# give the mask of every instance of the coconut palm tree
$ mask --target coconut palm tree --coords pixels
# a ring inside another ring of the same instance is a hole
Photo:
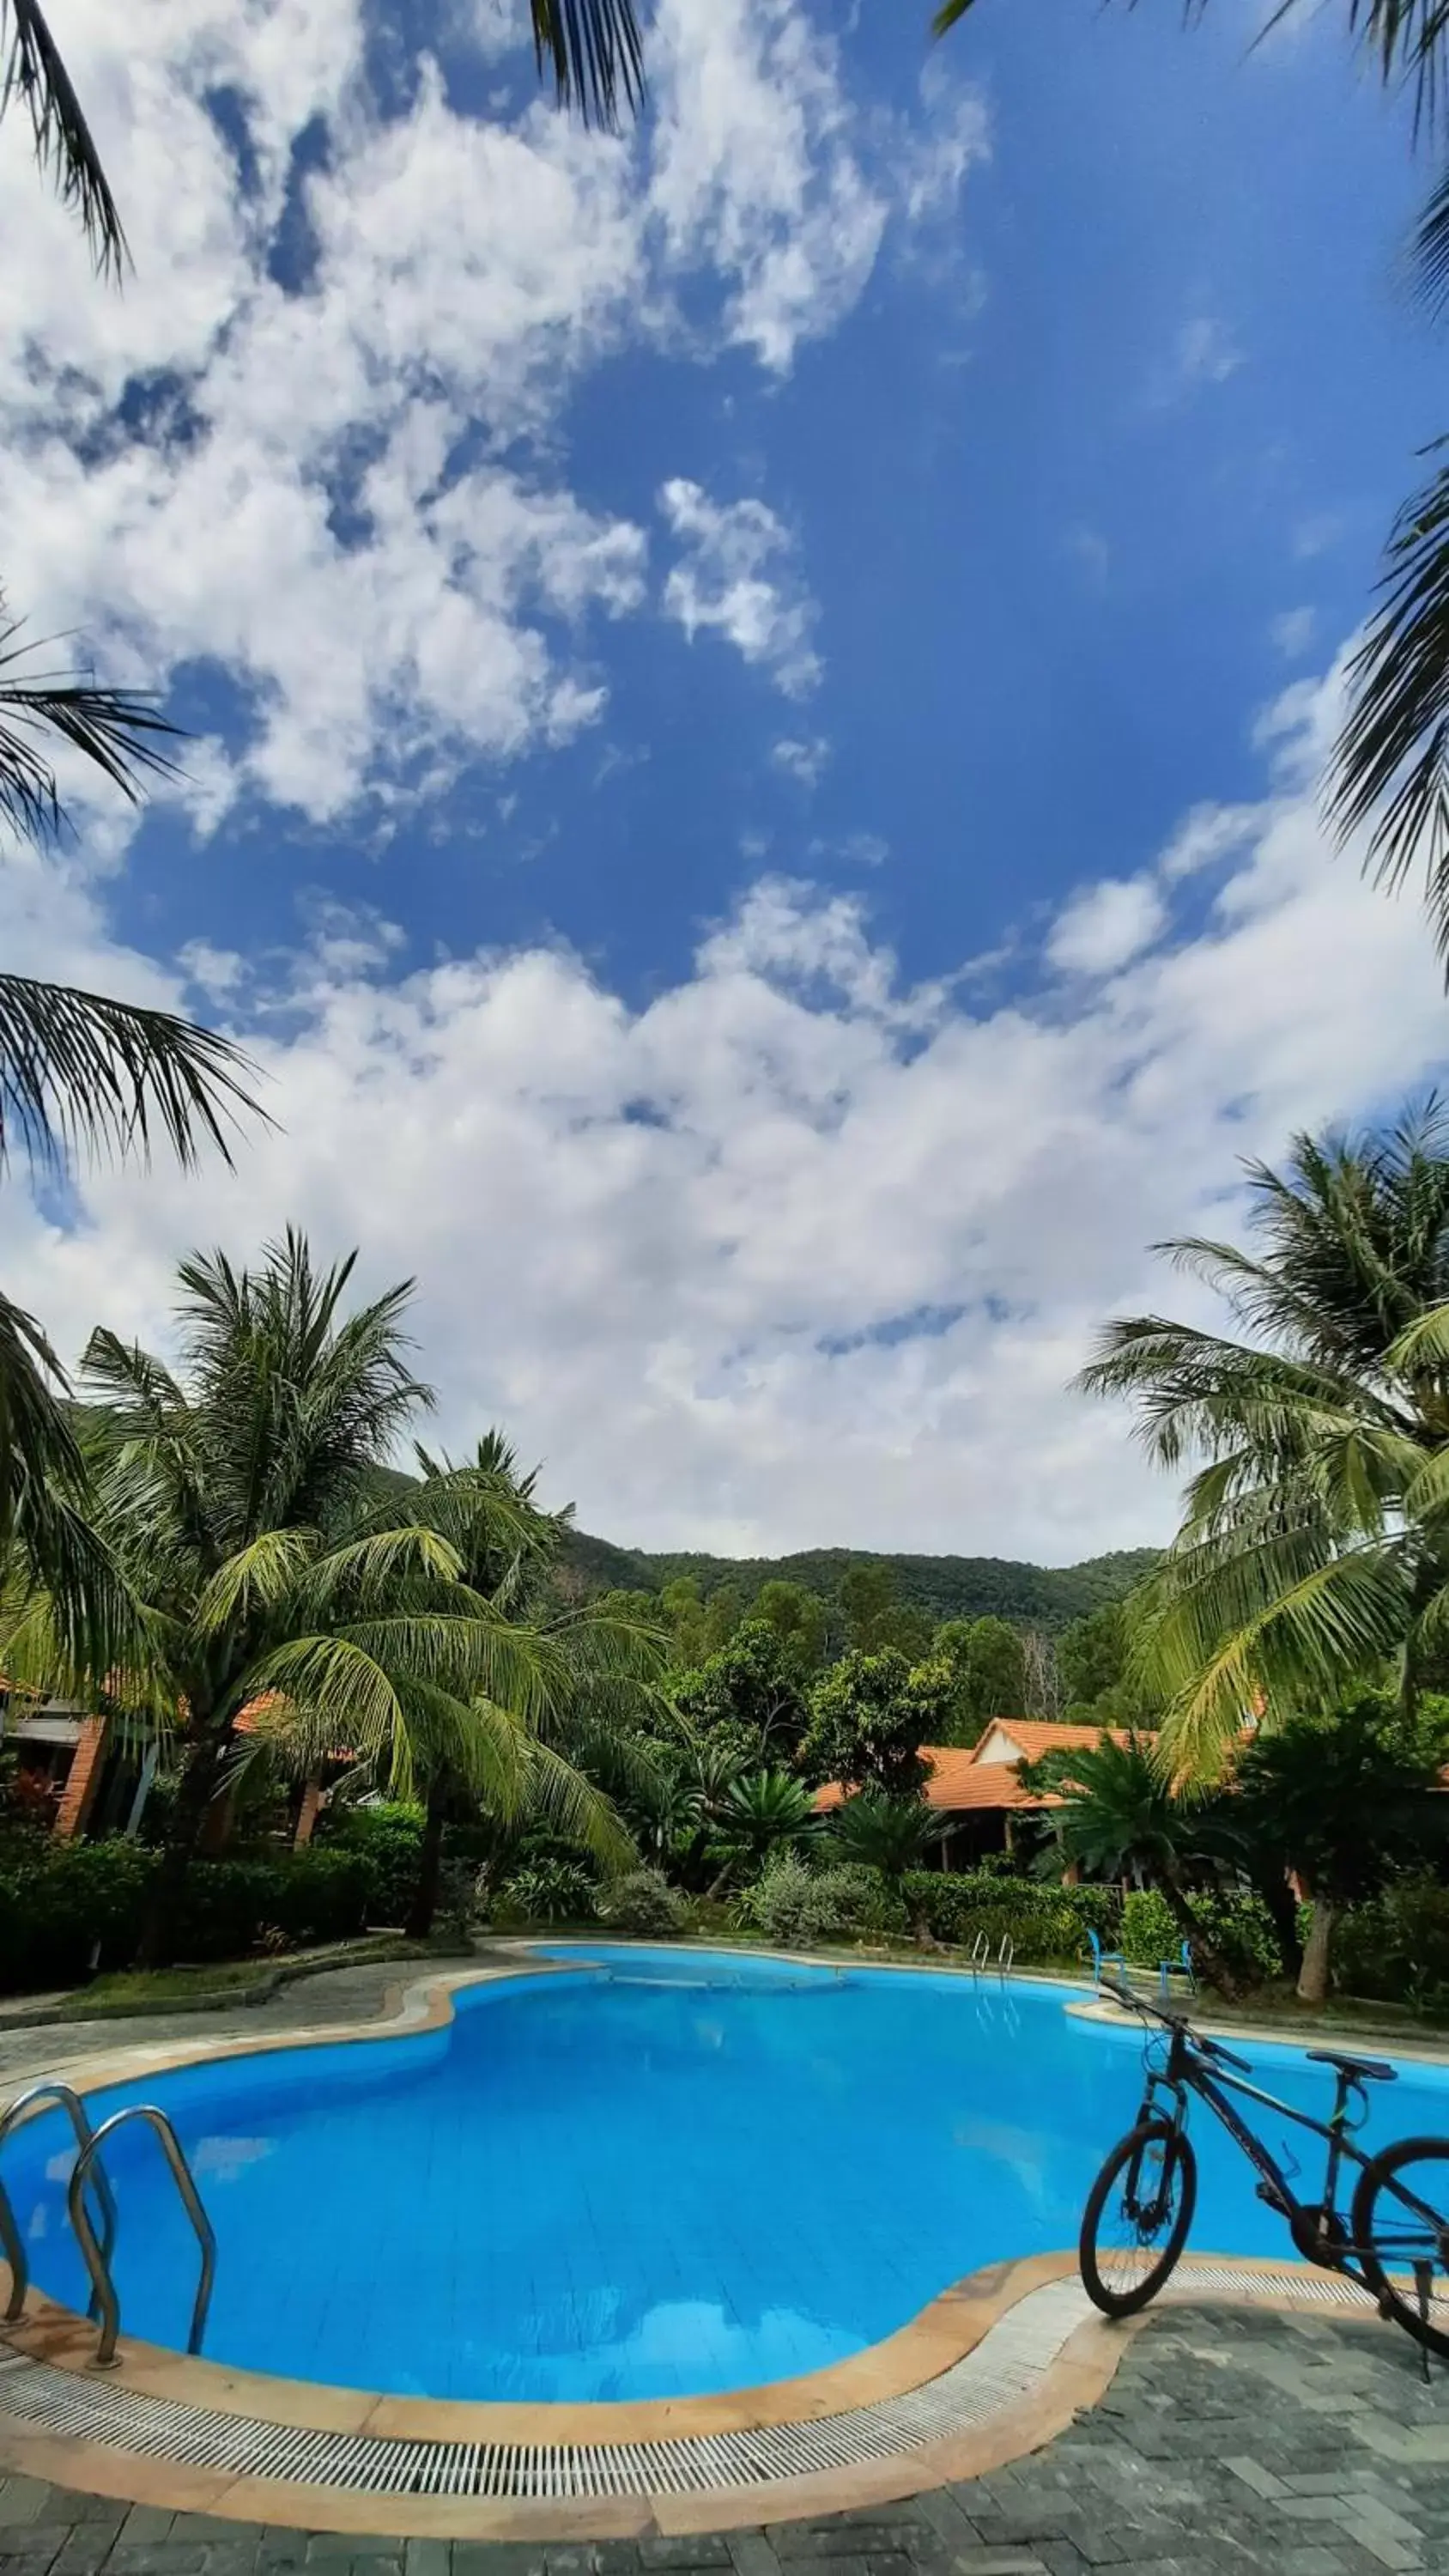
[[[2,1639],[6,1670],[23,1685],[93,1696],[134,1730],[165,1736],[179,1763],[178,1789],[144,1951],[159,1956],[212,1799],[229,1782],[243,1720],[265,1740],[291,1742],[303,1760],[347,1749],[403,1794],[442,1776],[504,1817],[538,1809],[612,1860],[626,1846],[606,1802],[548,1740],[576,1700],[582,1656],[469,1584],[466,1554],[431,1518],[409,1511],[378,1525],[376,1470],[401,1430],[430,1396],[407,1366],[404,1321],[410,1282],[348,1312],[343,1307],[356,1256],[319,1271],[304,1239],[293,1233],[245,1270],[216,1253],[182,1264],[177,1370],[102,1330],[93,1335],[84,1364],[90,1541],[112,1570],[113,1594],[80,1651],[47,1591],[30,1591]],[[496,1547],[513,1540],[503,1498],[489,1497]]]
[[[1240,1330],[1237,1337],[1151,1315],[1113,1322],[1081,1382],[1092,1393],[1128,1399],[1149,1454],[1168,1468],[1203,1460],[1187,1487],[1182,1528],[1137,1602],[1136,1666],[1166,1703],[1164,1737],[1176,1766],[1211,1772],[1261,1700],[1268,1727],[1298,1708],[1322,1708],[1393,1658],[1406,1704],[1449,1633],[1449,1129],[1444,1107],[1432,1098],[1387,1134],[1295,1140],[1286,1174],[1250,1164],[1252,1250],[1194,1238],[1160,1247],[1220,1292]]]
[[[530,1672],[527,1741],[514,1729],[506,1741],[512,1768],[501,1762],[493,1710],[459,1713],[415,1692],[400,1694],[386,1726],[361,1750],[395,1795],[422,1795],[425,1812],[419,1883],[407,1929],[422,1936],[430,1928],[438,1897],[445,1830],[449,1819],[481,1806],[498,1822],[537,1822],[581,1841],[613,1869],[628,1863],[634,1848],[608,1793],[624,1789],[636,1799],[656,1786],[656,1770],[649,1744],[635,1733],[640,1717],[660,1699],[666,1648],[664,1633],[598,1604],[557,1607],[550,1582],[573,1509],[545,1513],[534,1499],[540,1469],[521,1473],[513,1447],[494,1429],[479,1440],[474,1458],[459,1465],[417,1446],[422,1481],[392,1503],[392,1514],[443,1542],[456,1556],[462,1586],[507,1626]],[[318,1733],[324,1712],[298,1713],[282,1725],[303,1765],[327,1753]]]

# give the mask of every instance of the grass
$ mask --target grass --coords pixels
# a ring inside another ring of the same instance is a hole
[[[71,1993],[44,2015],[46,2022],[77,2021],[239,2004],[265,2000],[283,1983],[326,1969],[432,1955],[428,1946],[391,1933],[267,1958],[108,1973]]]

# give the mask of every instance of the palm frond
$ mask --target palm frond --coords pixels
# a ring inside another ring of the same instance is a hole
[[[56,736],[98,769],[131,803],[139,802],[147,777],[173,778],[181,774],[164,744],[179,739],[179,728],[163,714],[150,693],[103,686],[69,672],[34,668],[33,655],[42,648],[21,641],[23,623],[7,614],[0,596],[0,814],[22,838],[44,841],[61,833],[67,820],[47,740]]]
[[[397,1600],[400,1584],[420,1580],[426,1585],[453,1587],[460,1581],[464,1570],[459,1552],[431,1526],[409,1523],[402,1527],[378,1531],[331,1549],[313,1563],[298,1611],[305,1617],[316,1617],[347,1604],[359,1616]]]
[[[1436,945],[1449,968],[1449,467],[1441,466],[1430,483],[1406,504],[1391,533],[1380,601],[1364,641],[1349,664],[1350,706],[1333,751],[1326,802],[1328,818],[1341,841],[1368,827],[1367,868],[1377,882],[1396,892],[1412,869],[1421,868]]]
[[[641,107],[645,88],[641,40],[632,0],[531,0],[531,15],[537,65],[541,76],[546,63],[551,67],[559,106],[576,105],[585,124],[592,122],[607,130],[617,130],[620,98],[634,113]]]
[[[41,170],[53,176],[62,204],[77,213],[99,272],[119,278],[129,257],[121,220],[91,131],[64,63],[36,0],[0,0],[0,118],[18,96],[28,111],[35,154]]]
[[[272,1612],[300,1590],[304,1578],[316,1558],[318,1543],[316,1532],[303,1528],[262,1532],[228,1558],[202,1586],[196,1598],[191,1624],[202,1640],[223,1636],[259,1611]]]
[[[84,1477],[81,1455],[64,1401],[70,1390],[55,1354],[36,1320],[0,1293],[0,1563],[6,1558],[17,1524],[43,1510],[53,1485],[76,1489]]]
[[[18,1138],[33,1164],[57,1166],[81,1146],[94,1155],[148,1153],[157,1132],[185,1166],[193,1164],[204,1141],[232,1161],[227,1131],[244,1113],[266,1118],[243,1079],[253,1068],[232,1042],[172,1015],[70,988],[0,973],[0,1169]]]

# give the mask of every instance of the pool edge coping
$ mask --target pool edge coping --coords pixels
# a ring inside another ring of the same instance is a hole
[[[1229,2288],[1190,2278],[1169,2284],[1149,2312],[1117,2322],[1090,2316],[1071,2329],[1031,2390],[1007,2397],[988,2417],[884,2455],[751,2484],[637,2493],[498,2497],[427,2494],[374,2487],[362,2490],[199,2467],[154,2451],[141,2451],[35,2427],[7,2413],[0,2397],[0,2467],[130,2503],[282,2528],[373,2535],[381,2528],[408,2539],[451,2538],[566,2542],[696,2534],[803,2519],[896,2501],[944,2485],[989,2474],[1049,2442],[1104,2395],[1131,2341],[1157,2311],[1202,2305],[1262,2307],[1302,2313],[1308,2271],[1260,2258],[1203,2256],[1200,2265],[1228,2264],[1241,2277]],[[1325,2323],[1368,2321],[1373,2310],[1365,2305],[1315,2308]],[[996,2323],[1041,2283],[1022,2282],[1000,2308]],[[1036,2258],[1062,2279],[1075,2267],[1072,2255]]]

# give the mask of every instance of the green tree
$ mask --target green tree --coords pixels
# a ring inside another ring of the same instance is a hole
[[[1177,1764],[1212,1771],[1260,1699],[1267,1727],[1295,1709],[1327,1706],[1392,1658],[1411,1707],[1421,1667],[1449,1630],[1449,1126],[1433,1099],[1386,1135],[1296,1140],[1285,1177],[1259,1164],[1248,1167],[1254,1251],[1192,1238],[1166,1247],[1178,1262],[1219,1290],[1241,1330],[1241,1339],[1151,1315],[1113,1323],[1082,1384],[1131,1403],[1150,1454],[1168,1468],[1198,1457],[1178,1537],[1137,1599],[1136,1671],[1166,1706],[1165,1735]]]
[[[943,1623],[936,1633],[936,1650],[947,1657],[957,1678],[957,1704],[964,1741],[974,1741],[993,1717],[1025,1714],[1026,1672],[1022,1634],[1006,1620],[991,1615],[972,1621],[959,1620]]]
[[[895,1573],[888,1563],[866,1558],[850,1566],[840,1581],[839,1600],[848,1649],[871,1653],[890,1648],[916,1663],[931,1651],[934,1629],[930,1614],[915,1604],[901,1602],[897,1595]]]
[[[1341,1704],[1322,1718],[1297,1718],[1246,1748],[1234,1770],[1234,1819],[1250,1850],[1282,1879],[1290,1871],[1313,1910],[1297,1988],[1302,2001],[1320,2004],[1330,1991],[1333,1929],[1343,1907],[1377,1893],[1396,1869],[1443,1849],[1437,1762],[1407,1743],[1397,1703],[1387,1694],[1367,1691]]]
[[[180,1769],[144,1951],[161,1955],[208,1809],[236,1761],[239,1718],[249,1710],[306,1762],[347,1746],[398,1796],[427,1790],[441,1764],[498,1814],[543,1810],[563,1829],[613,1855],[625,1843],[607,1803],[547,1739],[574,1702],[577,1662],[559,1643],[467,1583],[465,1553],[425,1519],[376,1525],[376,1466],[428,1395],[407,1367],[403,1329],[408,1285],[345,1313],[352,1259],[319,1273],[302,1238],[292,1235],[240,1272],[218,1253],[182,1264],[178,1371],[100,1329],[85,1361],[91,1540],[111,1570],[114,1597],[79,1654],[46,1593],[32,1590],[11,1618],[2,1648],[12,1680],[117,1707],[129,1725],[165,1737]],[[526,1518],[495,1491],[489,1505],[493,1564],[526,1545]]]
[[[793,1760],[807,1721],[807,1708],[795,1657],[788,1642],[764,1621],[749,1621],[740,1626],[730,1643],[677,1683],[674,1702],[692,1731],[706,1736],[723,1737],[737,1747],[742,1759],[767,1764]]]
[[[688,1672],[704,1662],[710,1650],[707,1641],[705,1608],[698,1577],[679,1577],[664,1587],[660,1597],[660,1608],[671,1639],[671,1662],[678,1672]]]
[[[931,1739],[931,1718],[940,1714],[942,1685],[950,1683],[946,1667],[933,1667],[929,1681],[918,1681],[918,1672],[896,1648],[888,1647],[872,1654],[852,1649],[812,1687],[809,1723],[800,1748],[800,1765],[805,1778],[815,1782],[837,1781],[848,1788],[875,1787],[891,1795],[907,1795],[920,1790],[928,1767],[919,1757],[919,1745]]]
[[[1235,1965],[1226,1958],[1192,1899],[1193,1881],[1225,1859],[1234,1846],[1216,1802],[1204,1802],[1178,1792],[1152,1748],[1135,1737],[1120,1743],[1105,1734],[1096,1746],[1049,1753],[1038,1762],[1017,1765],[1018,1778],[1035,1794],[1056,1794],[1064,1803],[1051,1814],[1057,1850],[1043,1853],[1037,1867],[1055,1874],[1063,1858],[1093,1878],[1127,1878],[1157,1886],[1208,1978],[1226,1997],[1236,1996],[1240,1983]]]
[[[1064,1699],[1063,1716],[1068,1723],[1094,1722],[1111,1728],[1153,1726],[1162,1712],[1133,1668],[1131,1619],[1125,1604],[1113,1601],[1069,1624],[1057,1641],[1057,1657]]]
[[[828,1614],[824,1600],[796,1582],[774,1578],[761,1585],[749,1612],[750,1623],[763,1622],[775,1632],[802,1684],[811,1680],[825,1661],[828,1638]]]

